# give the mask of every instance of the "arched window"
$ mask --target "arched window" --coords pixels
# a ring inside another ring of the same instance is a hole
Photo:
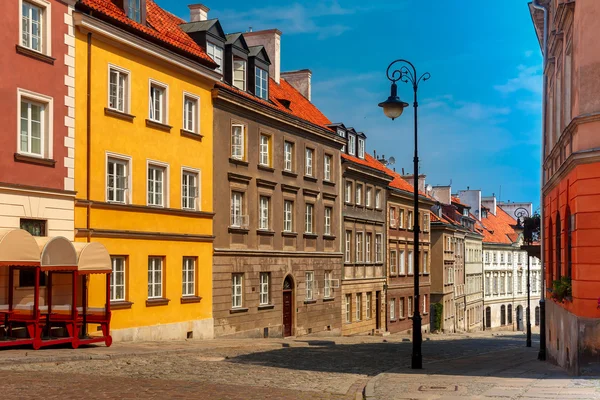
[[[566,218],[566,226],[567,224],[566,233],[566,276],[572,279],[572,233],[574,230],[574,223],[573,219],[571,215],[570,209],[567,205],[565,220]]]
[[[491,309],[490,307],[486,307],[485,312],[485,320],[486,328],[491,328]]]
[[[508,306],[508,310],[507,314],[508,318],[508,324],[512,324],[512,305],[509,304]]]
[[[548,256],[546,262],[547,279],[547,283],[546,287],[552,288],[553,284],[554,276],[554,266],[553,259],[554,255],[553,248],[553,239],[552,241],[553,233],[553,223],[551,218],[548,225],[548,238],[547,242],[548,246]]]
[[[560,215],[561,214],[557,213],[556,220],[556,238],[555,236],[556,246],[555,250],[556,252],[556,280],[560,280],[562,272],[561,257],[562,256],[561,251],[561,222]]]
[[[502,326],[506,325],[506,309],[505,305],[502,305],[501,308],[501,316],[500,314],[501,320],[501,324]]]

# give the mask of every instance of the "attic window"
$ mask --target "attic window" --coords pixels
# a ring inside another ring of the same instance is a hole
[[[487,218],[488,216],[487,210],[483,210],[482,213],[482,218]]]
[[[291,101],[286,99],[277,99],[278,102],[288,109],[290,109],[291,103]]]
[[[358,156],[360,159],[364,159],[365,157],[365,143],[364,139],[360,139],[359,137],[358,142]]]
[[[143,0],[127,0],[126,3],[126,11],[128,18],[129,18],[134,21],[140,23],[142,22],[142,6]]]
[[[233,70],[233,85],[240,90],[245,91],[246,89],[246,61],[241,59],[234,59]]]

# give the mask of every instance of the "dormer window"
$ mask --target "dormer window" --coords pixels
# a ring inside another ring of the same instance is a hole
[[[469,210],[465,208],[463,211],[463,216],[468,217],[469,217]]]
[[[240,90],[245,91],[246,89],[246,67],[247,61],[239,59],[234,59],[233,78],[233,85]]]
[[[127,17],[134,21],[140,23],[142,22],[142,17],[141,6],[142,0],[128,0],[127,7]]]
[[[358,142],[358,157],[362,159],[364,159],[365,155],[365,143],[364,139],[360,139],[359,137]]]
[[[207,45],[207,53],[218,65],[218,67],[214,70],[220,73],[224,72],[223,71],[223,48],[220,47],[212,43],[208,42]]]
[[[268,75],[268,71],[258,67],[255,67],[256,78],[255,85],[255,94],[264,100],[268,100],[268,82],[269,84]]]
[[[348,138],[348,154],[353,155],[355,155],[355,143],[356,139],[355,135],[349,135]]]

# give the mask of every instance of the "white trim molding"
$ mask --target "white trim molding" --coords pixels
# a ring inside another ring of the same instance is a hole
[[[183,189],[183,174],[186,172],[196,175],[197,181],[197,188],[198,194],[196,200],[196,204],[195,211],[202,211],[202,206],[201,202],[202,196],[202,179],[201,170],[192,167],[182,166],[181,168],[181,172],[180,176],[181,182],[180,188]],[[181,192],[180,198],[180,202],[182,201],[183,195]],[[181,208],[183,209],[183,204],[181,204]]]
[[[201,122],[200,118],[201,114],[201,100],[199,96],[195,94],[185,91],[183,91],[182,100],[182,126],[185,131],[201,135],[202,134],[201,129]],[[185,107],[185,103],[186,97],[196,101],[197,103],[197,107],[195,115],[196,120],[195,121],[195,131],[188,131],[185,126],[185,120],[186,116],[185,114],[186,110]]]
[[[15,152],[25,154],[36,157],[43,158],[52,159],[53,155],[53,138],[54,106],[52,97],[41,94],[17,87],[17,111],[16,115],[17,121],[17,130],[16,128],[17,139]],[[20,151],[20,134],[21,102],[25,99],[44,105],[44,111],[42,125],[42,129],[41,146],[42,156]]]
[[[107,108],[126,113],[130,113],[131,107],[131,84],[132,76],[130,71],[124,68],[111,63],[107,63],[107,76],[106,97],[107,101],[106,106]],[[110,74],[111,70],[114,70],[126,75],[125,100],[124,98],[125,103],[123,111],[110,107]]]
[[[47,0],[19,0],[19,40],[18,44],[22,47],[23,18],[22,19],[23,2],[29,3],[43,9],[43,13],[41,22],[42,24],[42,49],[39,53],[52,57],[52,3]],[[27,46],[23,46],[28,48],[33,51],[38,51]]]
[[[146,191],[145,195],[146,201],[146,205],[150,207],[169,208],[170,202],[170,166],[168,163],[150,159],[146,159]],[[150,205],[148,202],[148,170],[151,165],[157,167],[161,167],[165,169],[163,183],[163,205]]]
[[[127,185],[128,183],[127,191],[127,195],[125,200],[125,204],[133,204],[133,182],[132,178],[133,172],[133,164],[132,157],[127,155],[106,151],[105,155],[104,172],[105,177],[104,196],[107,203],[109,202],[107,193],[108,185],[108,169],[107,171],[108,161],[110,158],[122,161],[127,162]]]
[[[67,71],[64,77],[64,83],[67,90],[67,94],[64,99],[64,104],[67,110],[67,114],[64,118],[64,125],[67,130],[67,137],[64,141],[64,144],[67,149],[67,154],[64,158],[64,164],[67,168],[67,175],[64,179],[64,190],[75,190],[75,67],[75,40],[73,18],[73,14],[75,1],[67,1],[67,11],[64,15],[64,22],[67,27],[67,33],[64,34],[64,42],[67,47],[64,63],[67,67]]]

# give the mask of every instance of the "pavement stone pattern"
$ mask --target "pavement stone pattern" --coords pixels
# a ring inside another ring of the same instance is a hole
[[[2,397],[27,398],[42,396],[47,399],[112,398],[153,399],[175,398],[214,399],[363,399],[363,391],[367,399],[451,398],[520,399],[524,392],[532,398],[598,398],[598,380],[566,379],[560,370],[536,360],[536,351],[524,348],[525,336],[513,333],[493,334],[486,332],[466,335],[427,335],[423,344],[424,369],[415,375],[409,368],[412,345],[408,336],[394,335],[385,337],[359,336],[354,337],[183,341],[148,343],[116,343],[112,347],[94,346],[72,350],[68,348],[53,348],[36,351],[26,349],[0,350],[0,391]]]

